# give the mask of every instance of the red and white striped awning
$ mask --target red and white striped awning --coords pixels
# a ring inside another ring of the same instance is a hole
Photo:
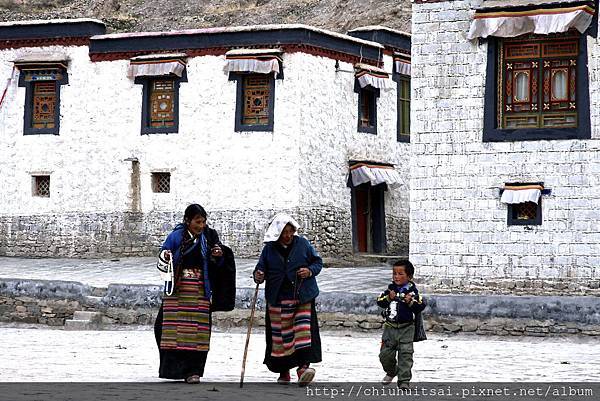
[[[411,59],[409,55],[399,54],[394,54],[393,61],[394,59],[394,72],[397,74],[409,76],[411,75]]]
[[[355,70],[355,76],[361,88],[366,88],[364,87],[370,86],[377,89],[387,89],[391,88],[391,86],[389,78],[389,74],[384,70],[380,68],[365,64],[357,64],[354,66]]]
[[[282,63],[282,49],[235,49],[229,51],[225,54],[227,63],[224,69],[225,73],[236,72],[245,72],[265,74],[274,73],[275,79],[281,73]]]
[[[186,54],[180,53],[174,54],[153,54],[135,57],[131,59],[128,71],[128,77],[133,78],[144,76],[164,76],[173,75],[181,77],[186,67],[186,61],[185,63]]]
[[[489,36],[500,37],[514,37],[528,33],[547,34],[565,32],[571,29],[576,29],[583,34],[589,26],[595,13],[593,2],[583,4],[567,0],[559,1],[534,1],[526,6],[515,6],[519,3],[507,1],[501,2],[494,0],[491,1],[484,1],[480,9],[476,10],[467,38],[471,39],[478,38],[485,38]]]
[[[362,184],[369,183],[373,186],[385,183],[391,187],[395,187],[404,183],[397,171],[390,165],[380,165],[371,163],[361,162],[350,166],[350,170],[352,186],[357,186]]]
[[[532,202],[537,204],[539,201],[543,187],[542,185],[524,185],[520,186],[512,185],[511,186],[507,185],[505,187],[501,197],[501,202],[508,204],[516,204],[521,203]]]

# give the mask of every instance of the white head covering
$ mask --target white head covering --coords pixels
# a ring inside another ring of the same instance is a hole
[[[285,213],[279,213],[274,217],[265,234],[264,242],[277,241],[279,238],[284,228],[288,223],[292,225],[296,230],[300,227],[298,223],[289,215]],[[297,233],[294,234],[297,235]]]

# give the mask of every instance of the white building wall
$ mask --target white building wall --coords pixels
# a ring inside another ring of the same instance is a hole
[[[427,4],[413,3],[412,50],[412,118],[410,224],[410,254],[419,274],[441,277],[530,278],[534,279],[573,278],[582,280],[600,277],[600,139],[598,106],[600,93],[598,80],[600,47],[596,38],[588,38],[592,140],[527,141],[494,143],[482,142],[487,51],[487,45],[466,39],[474,7],[481,1],[447,1]],[[500,202],[499,189],[507,182],[533,182],[542,181],[552,194],[542,196],[542,226],[507,226],[507,206]]]
[[[69,60],[68,83],[60,88],[60,135],[23,135],[25,88],[17,87],[18,77],[10,83],[7,101],[0,112],[2,152],[0,185],[8,190],[0,195],[0,212],[5,240],[0,252],[17,255],[17,244],[38,244],[41,235],[54,234],[32,254],[81,255],[147,253],[157,245],[172,226],[181,220],[183,209],[191,202],[200,203],[208,210],[210,223],[221,233],[222,239],[243,254],[255,254],[259,251],[265,226],[276,211],[286,210],[297,214],[310,238],[326,245],[326,252],[348,253],[352,249],[348,230],[341,238],[323,238],[322,231],[345,212],[345,228],[350,224],[350,190],[346,186],[349,158],[369,159],[400,164],[399,151],[408,145],[395,143],[396,88],[382,94],[378,101],[378,136],[356,132],[358,95],[353,91],[354,74],[335,73],[334,60],[301,53],[288,53],[283,55],[284,79],[275,80],[274,132],[235,132],[236,83],[223,72],[225,56],[207,56],[188,58],[187,81],[179,85],[179,133],[141,135],[142,86],[127,77],[128,60],[91,62],[87,47],[54,47],[39,49],[27,48],[0,51],[0,74],[8,77],[15,59],[26,54],[56,52],[65,54]],[[32,197],[31,174],[48,173],[51,177],[51,198]],[[171,193],[152,193],[151,172],[171,172]],[[407,212],[397,202],[398,192],[389,190],[386,202],[388,217],[406,222]],[[132,168],[131,157],[140,161],[140,209],[132,208]],[[342,69],[351,70],[351,65],[342,63]]]
[[[326,206],[339,212],[330,214],[329,218],[335,217],[344,221],[342,225],[326,222],[325,228],[332,227],[327,235],[335,239],[351,242],[351,190],[348,186],[349,160],[368,160],[394,164],[403,177],[407,176],[408,144],[397,142],[396,136],[397,84],[390,79],[391,89],[381,90],[377,103],[377,135],[357,131],[358,95],[354,90],[355,77],[352,63],[339,62],[339,71],[335,72],[335,60],[296,52],[294,57],[303,59],[292,64],[303,66],[304,70],[294,70],[300,76],[292,78],[305,81],[301,97],[311,104],[301,108],[300,118],[302,125],[300,151],[300,203],[305,206],[316,207]],[[385,196],[385,209],[389,251],[393,253],[406,252],[408,224],[408,192],[405,185],[394,189],[388,189]],[[392,58],[385,56],[385,69],[391,73]],[[291,72],[286,69],[286,79],[290,79]]]

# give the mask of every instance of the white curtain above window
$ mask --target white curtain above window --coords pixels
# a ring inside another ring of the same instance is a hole
[[[391,88],[391,86],[389,78],[389,74],[384,70],[370,65],[364,64],[355,64],[355,76],[357,79],[361,88],[366,88],[364,87],[370,86],[377,89],[387,89]]]
[[[517,204],[521,203],[532,202],[538,204],[542,189],[544,188],[540,185],[528,185],[524,186],[506,186],[502,194],[501,199],[501,203],[512,204]]]
[[[186,67],[186,64],[184,60],[186,56],[185,54],[178,53],[176,54],[155,54],[135,57],[131,59],[128,71],[128,77],[133,78],[144,76],[161,76],[174,75],[181,77]]]
[[[357,186],[365,183],[369,183],[373,186],[383,183],[385,183],[392,188],[401,185],[403,182],[398,172],[392,166],[384,165],[379,165],[360,163],[350,167],[352,183],[353,186]]]
[[[559,4],[555,2],[548,2],[553,4],[543,7],[526,10],[515,8],[513,2],[506,2],[506,7],[482,8],[476,11],[467,36],[468,39],[485,38],[489,36],[500,37],[514,37],[528,33],[545,34],[565,32],[573,28],[582,33],[586,31],[591,22],[595,12],[594,8],[589,5],[574,5],[567,1]],[[486,7],[485,1],[481,7]]]
[[[282,59],[282,49],[235,49],[226,52],[226,64],[223,70],[227,73],[234,72],[245,72],[265,74],[274,73],[275,79],[281,73]]]

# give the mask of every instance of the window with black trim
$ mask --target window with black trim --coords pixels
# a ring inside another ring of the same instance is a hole
[[[540,35],[524,35],[516,38],[490,39],[488,51],[488,75],[486,83],[486,100],[484,134],[484,141],[499,141],[589,138],[591,134],[589,114],[589,92],[587,70],[587,44],[586,35],[582,35],[575,31],[570,31],[564,34]]]
[[[274,124],[274,112],[275,80],[272,74],[248,73],[230,73],[230,79],[237,80],[237,89],[235,130],[238,132],[243,131],[272,131]]]
[[[62,64],[37,64],[16,65],[20,69],[19,86],[26,88],[24,113],[24,134],[51,134],[58,135],[60,124],[60,86],[68,83],[68,76],[66,70],[66,66]]]
[[[50,197],[50,175],[36,175],[32,177],[32,195],[36,197]]]
[[[188,82],[185,72],[181,78],[173,75],[157,77],[135,77],[135,83],[143,85],[142,119],[141,126],[141,134],[164,133],[177,133],[179,121],[179,92],[180,82]]]
[[[533,202],[527,202],[508,205],[508,212],[507,225],[542,225],[542,210],[541,205],[542,201],[540,197],[537,204]]]
[[[368,86],[361,88],[357,82],[355,85],[355,92],[358,93],[358,132],[377,134],[377,99],[380,93],[379,89]]]
[[[410,111],[411,97],[410,76],[404,75],[398,75],[397,80],[398,88],[397,92],[398,96],[397,105],[398,110],[397,121],[397,142],[410,142]]]
[[[155,193],[170,193],[170,182],[171,174],[168,172],[153,172],[152,175],[152,191]]]

